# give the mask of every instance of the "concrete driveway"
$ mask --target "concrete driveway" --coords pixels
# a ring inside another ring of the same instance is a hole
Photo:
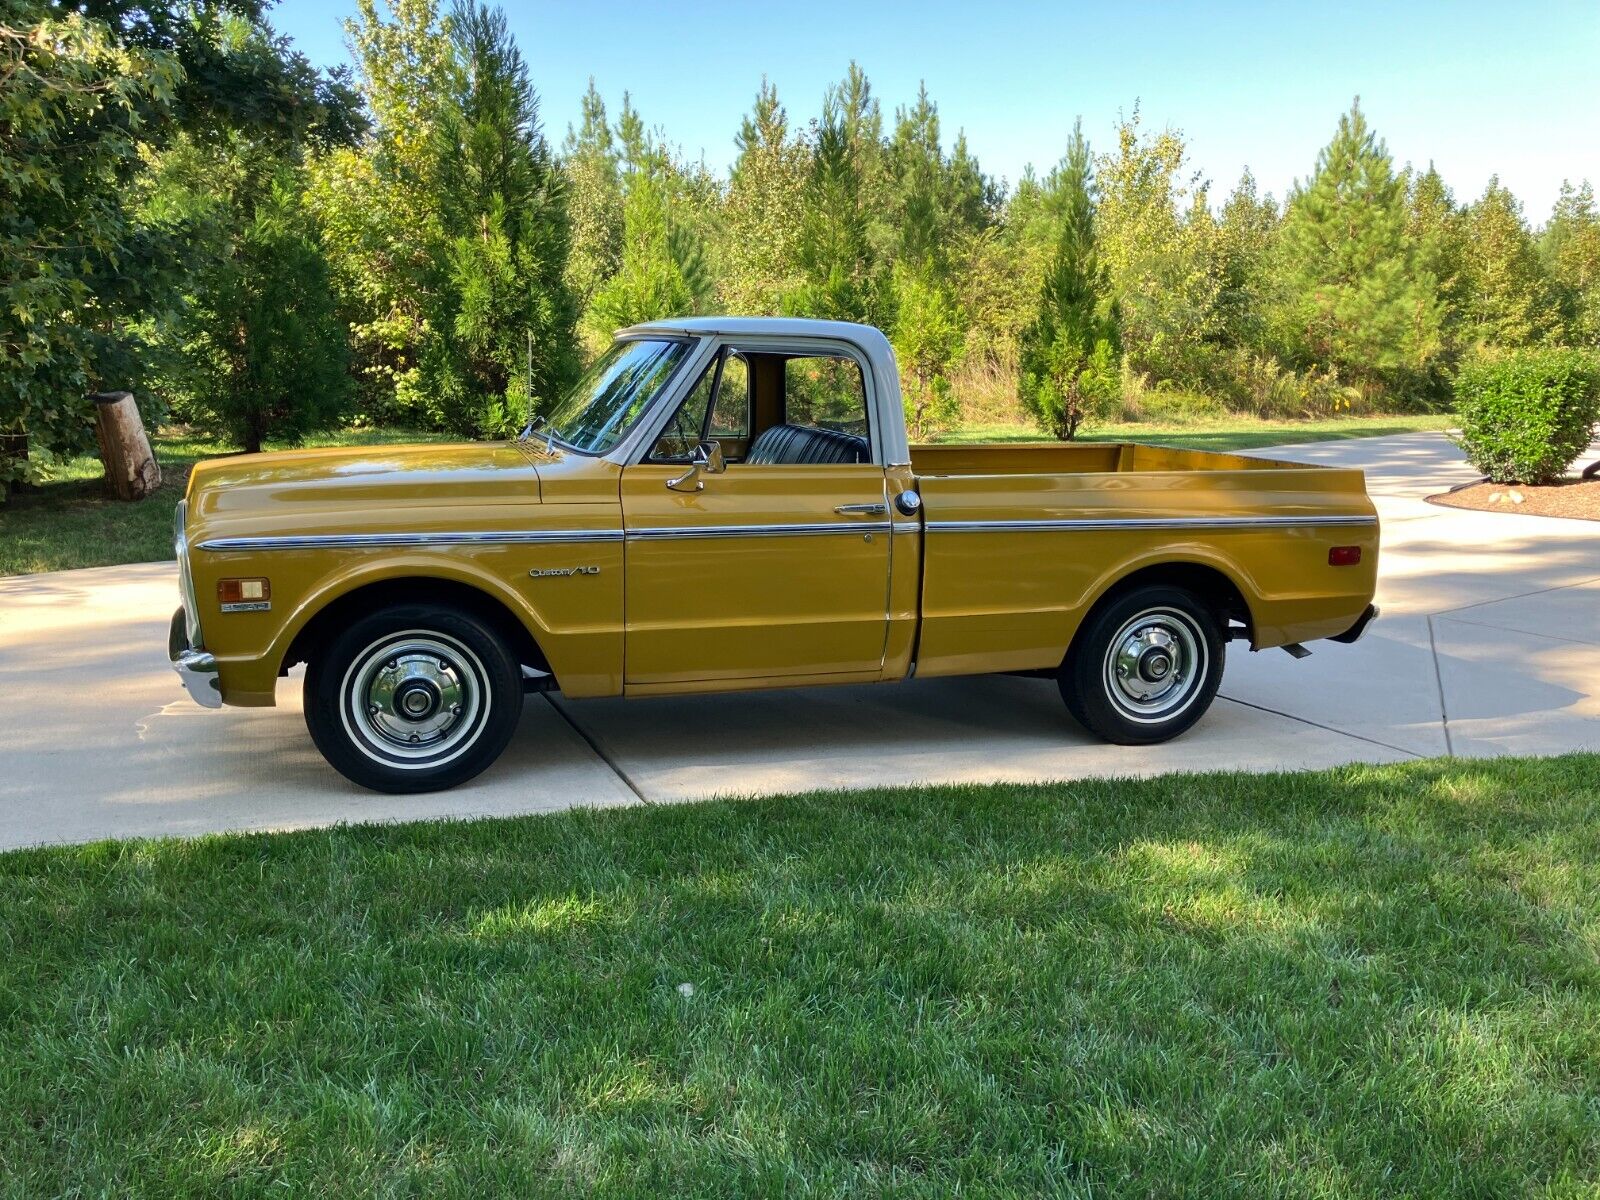
[[[1320,642],[1306,661],[1233,647],[1220,699],[1195,731],[1165,746],[1134,750],[1095,743],[1069,719],[1050,681],[1000,677],[650,701],[577,701],[530,697],[520,734],[500,763],[468,786],[433,796],[390,798],[355,789],[322,763],[303,728],[297,677],[279,687],[279,709],[204,711],[187,701],[165,660],[166,627],[177,598],[172,564],[146,564],[0,580],[0,847],[113,837],[306,827],[340,822],[494,815],[807,789],[929,782],[1059,779],[1213,769],[1277,770],[1447,754],[1480,756],[1600,749],[1600,524],[1504,513],[1478,513],[1427,505],[1422,497],[1474,477],[1446,437],[1417,434],[1261,450],[1272,457],[1364,467],[1385,523],[1379,622],[1353,648]]]

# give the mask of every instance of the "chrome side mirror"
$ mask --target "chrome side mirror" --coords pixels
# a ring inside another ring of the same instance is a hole
[[[685,492],[697,492],[704,489],[704,481],[700,478],[701,474],[720,474],[726,471],[726,462],[719,442],[713,440],[699,444],[691,453],[689,469],[682,475],[668,480],[665,486],[670,490]]]

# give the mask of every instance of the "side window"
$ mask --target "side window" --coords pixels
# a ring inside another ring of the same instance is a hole
[[[742,354],[730,351],[725,357],[722,376],[715,400],[709,433],[710,438],[748,439],[750,418],[750,371],[748,362]]]
[[[672,419],[663,430],[648,457],[651,462],[688,462],[692,452],[702,439],[701,435],[714,384],[717,362],[713,359],[680,406]]]
[[[825,429],[867,439],[869,430],[864,385],[860,365],[853,359],[845,356],[817,355],[787,359],[785,363],[785,422],[790,425]]]

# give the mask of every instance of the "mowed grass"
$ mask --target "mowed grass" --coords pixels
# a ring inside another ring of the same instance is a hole
[[[1090,425],[1079,432],[1077,440],[1085,442],[1129,441],[1200,450],[1230,451],[1299,443],[1454,429],[1457,419],[1451,414],[1404,414],[1295,421],[1267,420],[1237,414],[1176,422],[1122,422]],[[972,426],[943,433],[930,440],[937,442],[966,444],[983,442],[1006,443],[1050,441],[1049,436],[1032,425],[1010,423]]]
[[[185,492],[189,470],[201,459],[240,453],[227,443],[185,434],[154,437],[152,445],[162,469],[162,485],[155,494],[139,502],[122,502],[106,496],[103,489],[104,468],[96,456],[81,457],[64,464],[47,484],[10,494],[0,505],[0,576],[173,558],[172,511]],[[443,440],[439,435],[419,434],[408,430],[348,430],[314,439],[307,445],[373,445]]]
[[[594,1196],[1578,1196],[1600,1189],[1600,755],[1539,760],[1436,761],[1297,774],[878,791],[498,820],[33,850],[0,857],[0,1194]]]

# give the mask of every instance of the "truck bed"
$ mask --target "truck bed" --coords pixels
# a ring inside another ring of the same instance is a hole
[[[1299,464],[1236,454],[1155,447],[1135,443],[912,446],[911,465],[922,500],[924,547],[919,674],[965,674],[980,660],[1016,670],[1051,668],[1085,615],[1113,584],[1147,569],[1194,573],[1236,593],[1245,608],[1250,642],[1255,649],[1339,635],[1361,616],[1372,595],[1377,571],[1378,524],[1361,471]],[[1335,547],[1360,547],[1359,565],[1334,566],[1329,553]]]

